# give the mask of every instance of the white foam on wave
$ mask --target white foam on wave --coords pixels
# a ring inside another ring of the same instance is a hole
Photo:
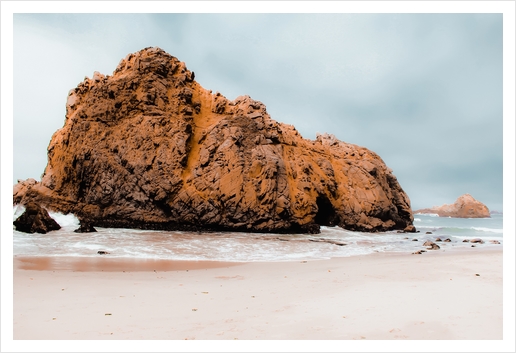
[[[72,214],[65,214],[54,212],[49,212],[50,217],[51,217],[62,227],[66,227],[73,226],[77,227],[81,224],[80,223],[76,216]]]
[[[24,210],[25,212],[25,207],[21,205],[15,205],[13,208],[13,221],[14,221],[23,214]]]
[[[75,226],[79,226],[80,223],[76,216],[72,214],[64,214],[57,212],[48,211],[50,217],[54,219],[61,227]],[[13,222],[22,215],[26,208],[22,205],[14,205],[13,208]]]
[[[420,244],[409,241],[406,234],[395,232],[365,233],[346,230],[342,228],[321,226],[321,234],[261,234],[225,232],[205,233],[169,231],[171,232],[145,230],[96,227],[97,233],[73,233],[79,224],[78,218],[71,214],[66,215],[53,212],[49,214],[64,228],[43,235],[37,234],[28,234],[14,231],[14,254],[27,255],[95,257],[99,249],[110,252],[109,257],[124,258],[194,260],[214,260],[236,262],[256,262],[310,260],[370,254],[374,252],[413,252]],[[417,230],[421,229],[420,240],[436,236],[448,236],[455,242],[450,246],[465,247],[470,243],[462,243],[463,238],[481,237],[487,243],[492,239],[501,241],[503,234],[500,221],[494,222],[439,218],[426,214],[415,218]],[[23,206],[14,206],[13,217],[21,215],[24,210]],[[434,235],[426,236],[422,233],[429,229]],[[348,244],[341,247],[332,241]]]
[[[68,245],[72,248],[86,250],[92,250],[96,252],[96,251],[101,250],[109,250],[102,246],[97,244],[93,244],[81,242],[77,242],[77,243]]]
[[[483,227],[472,227],[470,228],[479,231],[489,232],[494,233],[503,234],[503,229],[498,229]]]
[[[419,230],[420,229],[433,229],[435,230],[447,228],[445,227],[430,225],[417,225],[417,229]]]
[[[436,231],[440,230],[443,231],[448,231],[455,232],[459,231],[463,232],[472,231],[478,231],[494,233],[499,234],[503,234],[503,229],[492,228],[484,227],[478,227],[470,226],[472,227],[452,226],[430,226],[426,225],[428,226],[419,226],[418,229],[433,229]]]
[[[439,215],[435,213],[416,213],[416,215],[420,215],[434,217],[439,217]]]

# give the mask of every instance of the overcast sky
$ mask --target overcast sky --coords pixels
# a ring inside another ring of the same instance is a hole
[[[185,63],[204,88],[220,92],[230,100],[245,94],[264,103],[273,120],[294,125],[305,138],[314,139],[317,132],[333,133],[340,140],[366,147],[380,155],[396,176],[411,200],[413,209],[450,203],[467,192],[493,210],[502,210],[503,143],[502,136],[502,14],[119,14],[14,14],[14,181],[31,177],[39,180],[46,165],[46,149],[53,133],[64,125],[66,95],[87,76],[92,77],[94,71],[111,75],[122,58],[145,47],[158,46]]]

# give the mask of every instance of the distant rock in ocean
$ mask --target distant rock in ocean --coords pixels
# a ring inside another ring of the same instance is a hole
[[[86,230],[93,226],[172,230],[217,230],[258,232],[317,233],[320,226],[340,226],[345,229],[361,231],[382,231],[395,229],[415,231],[409,198],[400,186],[396,178],[378,155],[368,149],[340,141],[331,134],[319,134],[315,141],[302,138],[293,126],[279,123],[271,119],[264,104],[243,95],[230,102],[224,95],[203,89],[194,79],[194,75],[182,62],[158,48],[147,48],[123,58],[111,77],[95,72],[92,78],[87,78],[69,93],[66,106],[66,119],[63,128],[54,133],[48,148],[48,162],[41,181],[30,180],[22,181],[14,187],[14,203],[36,202],[50,209],[64,213],[72,213],[87,223]]]
[[[427,208],[414,211],[414,213],[429,214],[437,214],[441,217],[468,218],[489,218],[490,214],[489,209],[482,203],[476,200],[469,194],[465,194],[456,199],[454,204],[447,204],[440,206],[435,206],[431,208]]]

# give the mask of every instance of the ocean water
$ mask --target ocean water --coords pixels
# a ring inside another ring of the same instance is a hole
[[[434,215],[416,214],[414,224],[420,233],[401,233],[393,232],[369,233],[348,231],[338,227],[321,227],[321,233],[316,235],[300,234],[269,234],[226,232],[205,233],[172,231],[170,232],[97,227],[97,233],[74,233],[80,224],[75,216],[56,213],[49,214],[61,225],[62,229],[44,234],[30,234],[19,232],[13,229],[13,254],[19,256],[54,256],[97,257],[99,250],[107,251],[109,257],[124,258],[187,260],[205,260],[234,262],[291,261],[322,259],[370,254],[376,252],[394,252],[411,253],[420,249],[426,249],[421,245],[427,240],[433,241],[438,237],[443,239],[449,238],[452,242],[439,242],[441,249],[448,251],[472,246],[462,241],[465,239],[481,238],[486,243],[475,245],[479,247],[501,247],[503,243],[503,215],[494,215],[490,218],[472,219],[445,218]],[[23,207],[16,205],[13,209],[13,221],[23,213]],[[490,243],[490,240],[498,240],[500,245]]]

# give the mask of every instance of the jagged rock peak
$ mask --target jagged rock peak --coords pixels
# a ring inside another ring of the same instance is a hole
[[[14,202],[37,201],[56,211],[73,213],[93,226],[177,229],[226,230],[272,232],[318,232],[320,225],[337,226],[352,230],[379,231],[394,229],[414,230],[409,198],[399,185],[396,178],[378,155],[368,149],[340,141],[332,134],[318,134],[314,141],[303,138],[292,125],[283,124],[271,119],[264,104],[245,95],[230,101],[221,94],[204,89],[194,79],[194,73],[186,69],[186,65],[159,48],[146,48],[123,59],[110,77],[96,72],[91,79],[87,78],[68,94],[65,125],[53,135],[48,148],[48,161],[41,183],[21,182],[15,189]]]
[[[167,53],[163,50],[157,47],[148,47],[137,52],[129,54],[123,59],[122,59],[113,74],[118,74],[130,70],[137,70],[143,73],[153,72],[164,77],[175,72],[179,72],[181,74],[185,74],[188,79],[193,80],[194,78],[193,73],[187,70],[185,63],[180,61],[175,57]]]

